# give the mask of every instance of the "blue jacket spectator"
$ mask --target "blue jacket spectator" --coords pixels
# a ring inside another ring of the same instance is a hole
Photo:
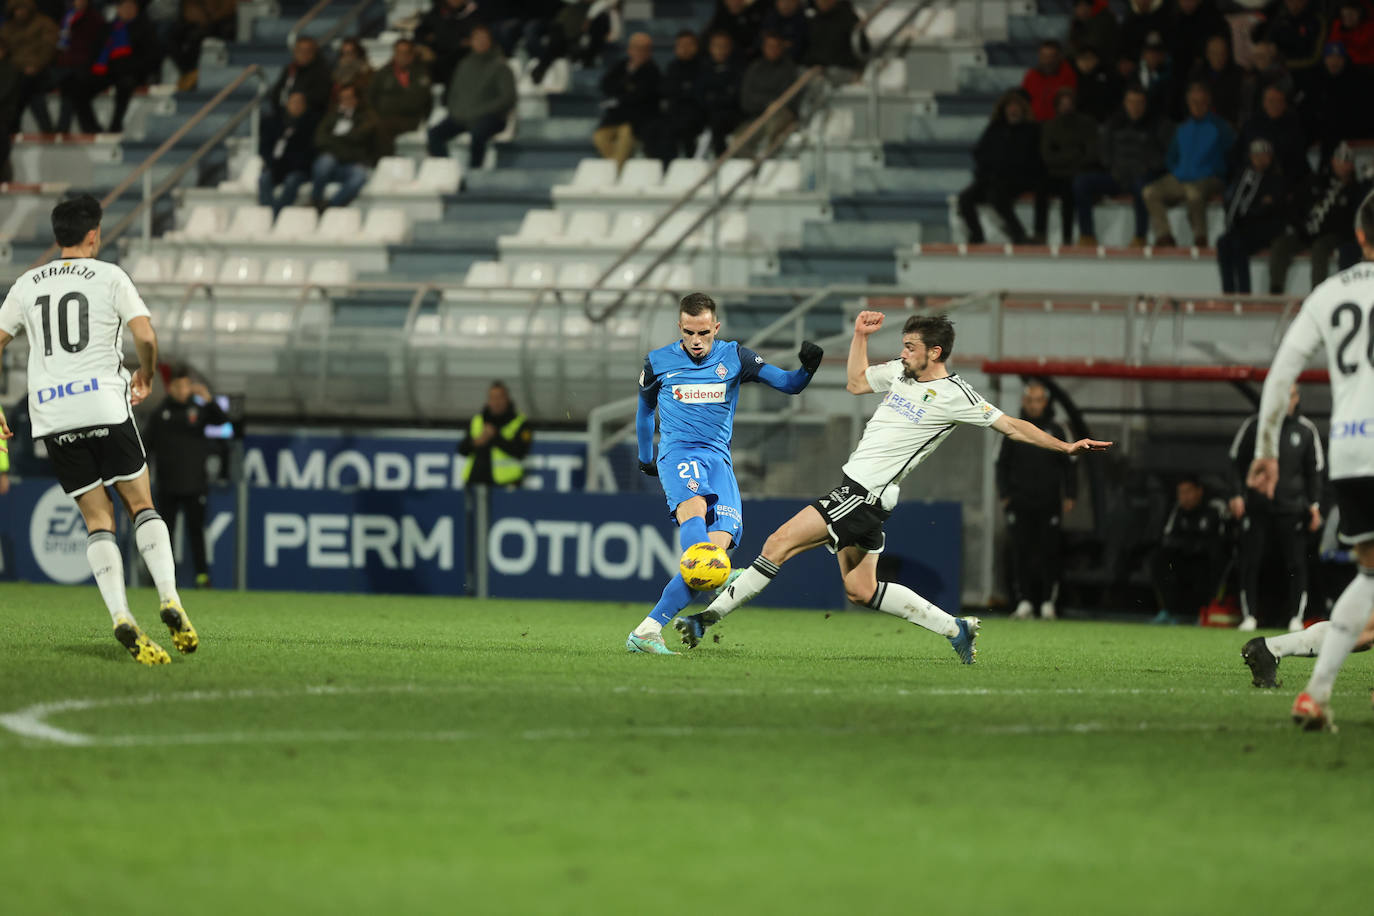
[[[1226,122],[1214,113],[1208,112],[1201,117],[1191,117],[1177,127],[1166,155],[1166,169],[1179,182],[1192,182],[1210,178],[1223,179],[1227,171],[1227,159],[1235,138],[1234,132]]]
[[[1177,128],[1166,155],[1167,174],[1144,188],[1142,193],[1157,247],[1171,247],[1176,244],[1167,219],[1167,208],[1181,202],[1186,204],[1195,247],[1207,246],[1206,208],[1208,200],[1223,191],[1228,155],[1235,139],[1233,130],[1222,118],[1210,111],[1211,97],[1206,84],[1196,83],[1189,88],[1187,95],[1188,118]]]

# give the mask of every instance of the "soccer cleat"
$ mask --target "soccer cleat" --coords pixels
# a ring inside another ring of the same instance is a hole
[[[663,655],[675,655],[680,654],[667,648],[661,633],[646,637],[637,636],[633,632],[627,637],[626,648],[628,652],[637,653]]]
[[[128,618],[121,618],[114,628],[115,638],[127,649],[134,660],[144,665],[150,666],[170,663],[170,656],[163,648],[148,638],[135,623]]]
[[[976,640],[981,624],[979,618],[970,616],[955,619],[959,629],[959,634],[948,638],[951,645],[963,664],[975,664],[977,655]]]
[[[1057,613],[1055,605],[1052,601],[1044,601],[1040,607],[1040,619],[1053,621],[1057,619]]]
[[[743,574],[745,570],[741,568],[733,568],[725,582],[717,589],[712,593],[713,598],[725,592],[736,579]]]
[[[1302,692],[1296,699],[1292,708],[1292,720],[1305,731],[1320,731],[1335,732],[1336,728],[1330,711],[1328,707],[1315,701],[1308,693]]]
[[[1281,685],[1277,676],[1279,660],[1268,648],[1264,638],[1256,637],[1245,643],[1241,651],[1242,659],[1252,672],[1252,684],[1258,688],[1275,688]]]
[[[1034,608],[1030,601],[1026,600],[1022,600],[1011,615],[1011,619],[1022,620],[1032,619],[1034,615]]]
[[[185,612],[177,602],[168,600],[162,603],[160,610],[160,617],[169,630],[175,648],[183,654],[192,654],[198,649],[198,636],[188,617]]]
[[[1258,626],[1257,619],[1253,616],[1245,615],[1237,628],[1239,632],[1252,632],[1257,630]]]
[[[1299,632],[1305,629],[1305,622],[1302,615],[1296,615],[1290,619],[1288,626],[1288,633]]]

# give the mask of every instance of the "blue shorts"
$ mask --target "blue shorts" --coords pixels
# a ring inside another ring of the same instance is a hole
[[[660,481],[666,497],[670,517],[676,521],[676,508],[695,496],[703,496],[707,502],[706,524],[708,531],[722,531],[730,534],[734,545],[739,545],[742,532],[742,517],[740,493],[729,458],[715,453],[686,451],[660,455],[657,462]]]

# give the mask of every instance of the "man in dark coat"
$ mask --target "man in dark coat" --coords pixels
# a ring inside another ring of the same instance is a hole
[[[1264,139],[1272,145],[1276,162],[1289,183],[1299,181],[1310,172],[1306,154],[1307,140],[1300,117],[1281,88],[1275,85],[1267,88],[1262,95],[1262,109],[1243,125],[1236,145],[1233,149],[1236,168],[1253,140]]]
[[[1341,269],[1358,261],[1360,256],[1353,232],[1355,214],[1369,190],[1369,185],[1356,179],[1353,149],[1343,142],[1335,150],[1328,166],[1306,180],[1294,196],[1289,223],[1285,232],[1276,239],[1270,249],[1270,294],[1283,295],[1289,268],[1296,255],[1310,248],[1311,282],[1313,288],[1326,279],[1333,255],[1338,255]]]
[[[114,87],[115,102],[108,133],[123,132],[123,121],[134,91],[150,82],[161,62],[156,30],[140,10],[136,0],[121,0],[116,10],[116,16],[107,29],[104,43],[90,67],[89,75],[84,84],[72,93],[72,107],[83,132],[98,133],[100,129],[92,108],[92,99],[107,88]]]
[[[716,32],[724,32],[730,36],[737,62],[743,64],[754,56],[760,34],[764,7],[761,2],[750,3],[746,0],[717,0],[716,10],[703,32],[708,36]]]
[[[1146,96],[1140,86],[1133,86],[1125,92],[1121,109],[1104,125],[1100,134],[1099,153],[1102,171],[1079,174],[1074,181],[1074,193],[1079,220],[1080,244],[1093,246],[1097,241],[1092,207],[1100,196],[1128,193],[1132,196],[1135,220],[1132,246],[1144,246],[1148,227],[1148,216],[1142,197],[1143,188],[1163,172],[1171,131],[1171,123],[1148,117]]]
[[[1048,206],[1051,198],[1058,198],[1060,205],[1062,241],[1066,245],[1073,241],[1073,180],[1078,175],[1098,167],[1098,124],[1088,115],[1076,110],[1074,89],[1062,88],[1056,99],[1056,116],[1040,126],[1040,154],[1044,172],[1035,197],[1034,218],[1035,236],[1042,241],[1048,238]]]
[[[258,205],[272,207],[275,216],[283,207],[294,205],[300,188],[308,180],[315,155],[314,134],[319,118],[308,109],[304,92],[295,92],[290,95],[284,112],[270,114],[262,120],[259,152],[263,160],[263,169],[259,180]]]
[[[613,159],[619,168],[630,156],[637,142],[643,142],[658,113],[660,71],[652,58],[653,48],[652,37],[642,32],[630,36],[627,46],[627,57],[610,68],[601,80],[603,115],[593,137],[593,143],[604,158]]]
[[[437,0],[431,10],[422,17],[415,30],[415,41],[429,50],[434,55],[429,67],[433,80],[440,85],[447,85],[457,65],[468,52],[472,29],[479,24],[488,24],[489,16],[488,6],[497,7],[499,3],[478,2],[474,0]]]
[[[335,107],[315,130],[316,159],[312,167],[312,204],[322,212],[328,206],[346,206],[357,196],[368,179],[371,166],[376,162],[377,124],[375,116],[361,104],[357,88],[350,85],[341,86]],[[339,182],[339,188],[332,199],[326,203],[324,196],[326,186],[332,182]]]
[[[1250,256],[1269,246],[1284,229],[1283,215],[1286,202],[1286,181],[1281,171],[1275,167],[1272,145],[1265,139],[1256,139],[1250,142],[1247,165],[1225,193],[1226,231],[1217,239],[1216,248],[1223,293],[1251,293]]]
[[[1077,110],[1091,117],[1099,123],[1105,122],[1118,110],[1125,86],[1113,70],[1106,67],[1099,52],[1091,46],[1079,48],[1075,55],[1074,66],[1077,76],[1077,87],[1076,104]]]
[[[697,36],[690,29],[679,32],[675,40],[674,58],[666,67],[660,85],[660,112],[646,147],[646,154],[662,160],[666,169],[673,159],[680,156],[689,158],[694,155],[698,137],[706,126],[706,116],[698,92],[703,70],[703,61]]]
[[[983,244],[985,237],[976,207],[980,203],[988,203],[1003,222],[1007,233],[1016,245],[1029,242],[1023,226],[1012,208],[1017,196],[1034,188],[1040,178],[1039,127],[1031,118],[1028,102],[1020,92],[1012,90],[1002,96],[992,118],[974,147],[974,181],[958,195],[958,210],[968,229],[969,244]]]
[[[1374,137],[1374,118],[1370,112],[1369,100],[1374,94],[1374,83],[1368,71],[1353,66],[1342,44],[1330,43],[1326,47],[1321,70],[1313,76],[1312,88],[1303,101],[1301,113],[1307,137],[1320,143],[1320,162],[1326,162],[1340,143],[1347,139],[1363,139]]]
[[[395,155],[395,139],[398,135],[412,131],[424,123],[430,112],[432,104],[431,82],[427,65],[417,57],[414,43],[403,37],[394,43],[392,60],[372,77],[366,89],[369,105],[378,116],[378,153],[383,156]]]
[[[284,108],[291,93],[300,92],[305,95],[308,110],[320,117],[326,111],[332,91],[332,76],[328,64],[320,56],[317,43],[313,38],[301,37],[295,43],[291,61],[283,70],[269,92],[269,103],[279,110]]]
[[[740,108],[740,92],[743,73],[734,53],[732,40],[727,32],[713,32],[708,37],[708,55],[701,71],[697,94],[705,113],[711,133],[711,147],[713,155],[719,156],[726,150],[729,135],[743,122],[744,116]]]

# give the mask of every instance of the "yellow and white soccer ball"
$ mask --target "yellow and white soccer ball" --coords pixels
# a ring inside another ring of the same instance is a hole
[[[711,542],[702,542],[690,546],[682,555],[680,562],[680,571],[686,584],[692,589],[701,591],[717,589],[725,584],[731,572],[730,559],[725,549]]]

